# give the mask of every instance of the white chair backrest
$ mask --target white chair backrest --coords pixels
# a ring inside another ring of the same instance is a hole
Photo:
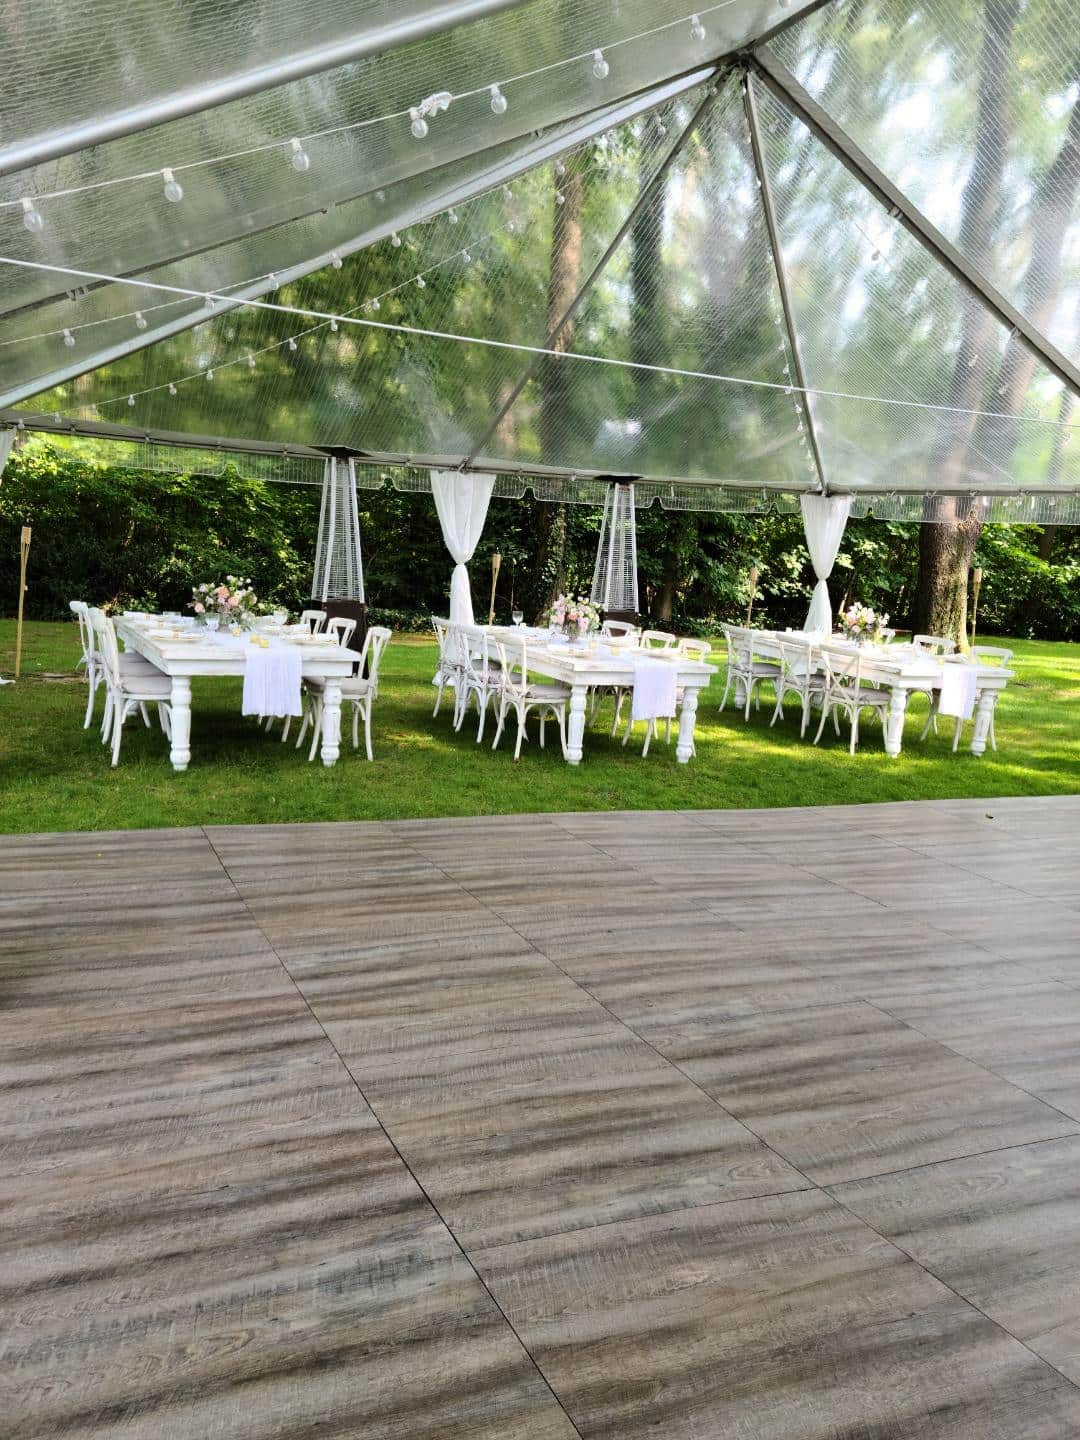
[[[470,661],[470,640],[465,627],[459,623],[447,622],[446,626],[442,657],[450,668],[461,671],[467,668]]]
[[[355,632],[357,623],[355,619],[340,617],[334,617],[326,622],[325,631],[328,638],[333,638],[342,647],[348,646]]]
[[[312,633],[320,633],[326,621],[326,612],[320,609],[305,609],[300,615],[300,623],[306,624]]]
[[[672,633],[655,630],[644,630],[640,637],[640,644],[643,649],[674,649],[678,643],[677,637]]]
[[[72,600],[69,604],[71,610],[77,618],[80,635],[80,642],[82,649],[82,662],[89,665],[93,656],[94,646],[94,639],[93,628],[89,618],[89,608],[84,601]]]
[[[683,638],[678,641],[678,651],[689,658],[703,662],[711,652],[712,647],[709,642],[695,638]]]
[[[816,664],[815,644],[807,638],[779,635],[778,640],[781,670],[785,681],[796,688],[803,688],[814,673]]]
[[[628,621],[606,620],[601,625],[601,635],[608,637],[620,637],[637,635],[640,628]]]
[[[915,649],[924,650],[941,655],[953,654],[956,648],[956,643],[951,637],[939,636],[927,634],[916,634],[911,638]]]
[[[527,642],[524,637],[506,635],[495,636],[495,643],[502,670],[502,685],[511,699],[519,701],[524,699],[528,690]]]
[[[359,669],[359,674],[364,675],[366,666],[366,676],[373,692],[377,693],[381,655],[392,634],[389,628],[378,626],[372,626],[367,629],[361,653],[362,657]]]
[[[90,608],[87,613],[93,632],[95,648],[100,656],[109,681],[112,685],[119,686],[120,681],[119,666],[119,655],[115,632],[112,622],[100,608]]]
[[[995,665],[1003,667],[1008,665],[1013,653],[1010,649],[990,646],[973,646],[970,653],[973,660],[980,665]]]
[[[733,625],[723,625],[723,631],[728,644],[728,664],[738,669],[748,669],[753,660],[756,631],[750,628]]]
[[[827,688],[831,691],[855,692],[860,688],[862,676],[863,653],[860,648],[850,649],[824,644],[819,647],[818,655],[824,668]]]
[[[483,627],[474,624],[455,626],[459,639],[454,651],[467,679],[478,685],[486,683],[489,668],[490,638],[487,630]]]

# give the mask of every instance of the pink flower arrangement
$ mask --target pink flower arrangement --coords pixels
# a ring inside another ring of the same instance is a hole
[[[598,611],[588,598],[582,595],[569,595],[560,594],[553,603],[549,615],[549,626],[554,629],[560,629],[569,634],[575,630],[580,637],[599,627],[600,619]]]
[[[256,612],[257,600],[249,579],[227,575],[223,583],[206,582],[193,587],[191,607],[196,615],[203,615],[212,612],[217,612],[224,621],[234,623]]]

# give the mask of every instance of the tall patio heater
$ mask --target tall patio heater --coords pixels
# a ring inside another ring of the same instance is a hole
[[[612,481],[605,501],[590,598],[606,618],[637,624],[639,619],[639,605],[634,490],[632,482]]]
[[[366,630],[366,611],[354,459],[345,453],[330,455],[325,466],[316,557],[311,593],[311,600],[320,605],[329,617],[341,616],[357,620],[357,627],[350,647],[358,648],[362,645]]]

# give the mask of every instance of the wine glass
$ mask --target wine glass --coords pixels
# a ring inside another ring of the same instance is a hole
[[[514,608],[512,611],[512,622],[515,627],[519,627],[522,625],[524,616],[523,614],[523,610],[519,608]]]
[[[220,617],[215,614],[206,614],[205,627],[209,632],[213,633],[218,630],[220,622]]]

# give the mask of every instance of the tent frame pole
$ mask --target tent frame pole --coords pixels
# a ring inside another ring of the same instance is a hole
[[[1080,370],[1024,315],[992,285],[870,159],[768,49],[754,49],[749,62],[767,89],[789,108],[856,180],[891,214],[902,220],[908,233],[991,312],[998,321],[1012,332],[1075,395],[1080,397]]]
[[[555,341],[582,304],[629,232],[641,211],[663,181],[706,112],[714,103],[731,71],[730,67],[718,72],[706,96],[698,106],[662,163],[638,195],[615,235],[583,281],[559,318],[546,334],[542,344],[543,350],[550,350]],[[457,467],[463,471],[469,470],[539,368],[551,356],[539,355],[533,359],[497,410],[487,427]]]
[[[810,443],[822,491],[827,492],[827,481],[807,384],[783,251],[778,229],[770,179],[761,142],[759,121],[751,73],[748,68],[743,78],[743,99],[754,165],[760,186],[760,195],[769,238],[796,379],[802,393],[802,405],[806,415]]]

